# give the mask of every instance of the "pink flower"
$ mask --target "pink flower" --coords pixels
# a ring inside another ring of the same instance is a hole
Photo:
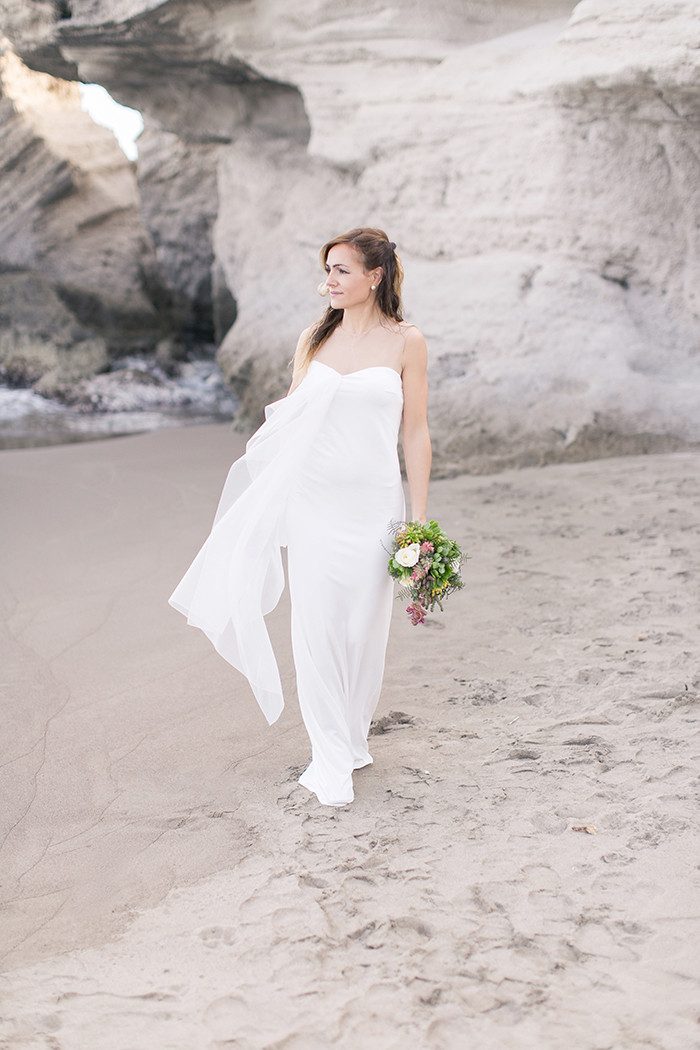
[[[420,602],[413,602],[406,608],[406,612],[410,615],[412,625],[416,625],[420,623],[425,623],[425,618],[427,610],[423,608]]]
[[[420,549],[421,553],[429,553],[434,551],[434,546],[430,541],[426,541],[421,544]]]

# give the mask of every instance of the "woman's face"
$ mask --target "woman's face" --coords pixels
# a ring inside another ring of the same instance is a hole
[[[331,248],[328,254],[326,264],[326,284],[329,289],[331,306],[338,309],[345,309],[366,303],[372,294],[371,286],[378,283],[377,277],[378,271],[365,271],[361,256],[353,246],[341,243]]]

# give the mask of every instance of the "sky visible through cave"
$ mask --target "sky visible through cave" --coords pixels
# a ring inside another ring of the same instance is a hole
[[[82,107],[96,123],[112,130],[121,149],[130,160],[136,160],[137,156],[136,139],[143,129],[143,118],[138,111],[121,105],[114,100],[102,86],[95,84],[81,84]]]

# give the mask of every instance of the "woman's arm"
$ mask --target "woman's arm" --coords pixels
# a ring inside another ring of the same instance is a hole
[[[427,418],[428,383],[427,378],[427,348],[424,338],[418,329],[412,327],[408,330],[404,352],[402,375],[404,398],[402,441],[411,505],[411,519],[425,523],[427,512],[427,499],[432,457],[431,444]]]
[[[307,328],[301,334],[298,340],[294,354],[292,379],[287,396],[294,391],[304,377],[305,371],[302,366],[303,364],[308,339],[311,329]]]

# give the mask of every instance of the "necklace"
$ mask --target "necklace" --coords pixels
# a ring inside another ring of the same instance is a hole
[[[340,330],[351,340],[351,350],[359,340],[364,337],[378,327],[382,326],[382,321],[380,320],[368,328],[362,331],[356,333],[352,333],[346,330],[341,323],[339,326]]]

